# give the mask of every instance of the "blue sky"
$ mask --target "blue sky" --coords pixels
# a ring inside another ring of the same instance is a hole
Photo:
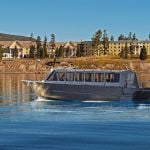
[[[136,34],[140,39],[147,39],[150,32],[150,0],[1,0],[0,7],[0,32],[5,33],[29,36],[33,32],[35,39],[39,34],[42,38],[46,35],[50,41],[50,34],[55,32],[57,41],[70,41],[90,40],[95,31],[99,29],[106,29],[109,36],[114,35],[115,40],[121,32],[127,36],[130,31]]]

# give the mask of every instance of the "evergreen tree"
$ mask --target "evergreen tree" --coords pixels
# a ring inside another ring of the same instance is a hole
[[[34,45],[30,45],[29,57],[31,58],[35,58],[36,56],[35,57],[36,53],[35,55],[36,50],[35,52],[35,46]]]
[[[101,39],[102,35],[102,31],[100,30],[96,31],[97,32],[93,35],[92,40],[92,51],[90,52],[92,56],[93,55],[97,55],[98,51],[98,47],[100,44]]]
[[[51,34],[51,42],[50,40],[51,52],[52,56],[55,58],[55,50],[56,46],[55,41],[55,34]]]
[[[2,59],[4,50],[0,44],[0,61]]]
[[[61,45],[59,48],[59,57],[64,57],[64,47]]]
[[[13,57],[17,58],[18,56],[18,49],[15,45],[15,48],[13,50]]]
[[[140,54],[140,59],[143,60],[147,59],[147,51],[145,46],[144,45],[141,49]]]
[[[69,47],[68,47],[65,49],[66,55],[64,56],[69,57],[70,55],[70,51],[71,51]]]
[[[136,36],[135,32],[132,37],[132,40],[138,40],[136,37]]]
[[[44,58],[44,54],[45,56],[44,51],[43,47],[40,47],[39,52],[39,58]]]
[[[150,39],[150,33],[149,35],[149,41]]]
[[[126,37],[122,34],[120,34],[119,38],[118,36],[118,41],[126,39],[124,38]]]
[[[104,30],[103,37],[103,42],[102,40],[103,46],[103,53],[105,56],[108,52],[109,44],[109,39],[107,35],[106,30]]]
[[[47,57],[47,37],[45,35],[44,39],[43,50],[43,58]]]
[[[132,40],[132,32],[129,32],[128,39],[128,40]]]
[[[85,56],[85,54],[84,43],[82,41],[80,44],[80,53],[81,57],[84,56]]]
[[[112,35],[110,39],[111,42],[115,41],[114,40],[114,36]]]
[[[37,57],[40,58],[41,58],[41,39],[39,35],[36,40],[36,49]]]
[[[133,55],[135,50],[135,45],[132,44],[134,43],[131,43],[129,49],[128,53],[131,55]]]
[[[55,53],[56,57],[59,57],[59,48],[57,46]]]
[[[33,33],[31,33],[30,36],[30,43],[31,41],[30,45],[29,56],[29,58],[35,58],[36,56],[36,49],[34,44],[33,43]]]
[[[76,53],[77,57],[79,57],[85,56],[85,55],[84,42],[83,44],[82,40],[80,44],[78,44],[77,55]]]
[[[129,50],[127,45],[127,41],[125,44],[125,46],[122,50],[120,54],[120,57],[124,59],[127,59],[128,58],[128,54]]]
[[[77,55],[77,57],[81,57],[80,53],[80,49],[77,49],[76,57]]]

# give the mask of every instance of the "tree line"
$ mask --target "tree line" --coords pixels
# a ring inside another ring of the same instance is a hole
[[[33,34],[30,35],[30,42],[31,40],[29,55],[28,57],[31,58],[38,58],[42,59],[47,58],[68,57],[72,56],[71,55],[71,51],[73,52],[76,51],[75,57],[95,56],[105,55],[109,54],[109,43],[115,41],[113,35],[109,38],[106,30],[97,30],[93,36],[92,37],[90,42],[90,46],[88,47],[88,51],[87,49],[84,41],[82,41],[79,43],[77,45],[76,49],[71,50],[68,46],[66,49],[63,45],[57,46],[56,45],[56,39],[55,34],[51,34],[50,39],[51,37],[50,42],[47,41],[47,37],[45,36],[43,41],[42,41],[40,36],[36,36],[38,37],[35,39],[33,38]],[[123,35],[125,34],[120,34],[118,38],[118,42],[121,41],[126,41],[125,46],[124,46],[119,54],[120,58],[126,59],[130,56],[131,58],[133,54],[134,56],[134,46],[132,45],[131,44],[128,48],[127,41],[130,41],[131,43],[134,41],[138,41],[138,38],[137,38],[135,33],[130,32],[128,36]],[[147,50],[145,46],[143,46],[140,51],[140,56],[138,57],[142,60],[146,59],[147,57]],[[4,50],[0,44],[0,59],[1,57],[2,59]],[[18,53],[18,51],[16,47],[15,48],[12,55],[15,57],[17,57]],[[150,33],[149,35],[149,41],[150,39]]]
[[[50,44],[51,45],[47,45],[47,38],[45,35],[44,40],[42,43],[41,38],[40,36],[37,36],[37,40],[36,38],[35,43],[32,39],[34,39],[33,36],[33,34],[31,34],[30,38],[31,38],[31,42],[29,56],[31,58],[40,58],[40,59],[49,57],[53,56],[54,58],[55,54],[54,51],[56,46],[55,43],[55,34],[51,34],[51,39]],[[48,48],[47,47],[49,46],[51,50],[50,52],[48,52]]]

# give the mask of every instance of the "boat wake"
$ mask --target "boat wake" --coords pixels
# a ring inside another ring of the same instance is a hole
[[[150,104],[138,104],[140,105],[136,108],[141,109],[150,109]]]
[[[44,102],[55,101],[53,100],[46,99],[42,97],[37,97],[39,98],[35,99],[35,101],[40,102]]]
[[[88,100],[90,101],[86,100],[88,101],[84,101],[82,102],[89,103],[106,103],[111,101],[98,101]]]

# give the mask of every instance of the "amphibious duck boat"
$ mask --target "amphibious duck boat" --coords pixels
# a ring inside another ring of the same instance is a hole
[[[43,97],[50,99],[63,100],[113,100],[128,99],[132,99],[133,93],[139,89],[138,81],[137,78],[136,74],[132,71],[126,70],[99,70],[81,69],[65,68],[67,69],[61,68],[57,69],[55,69],[49,73],[45,79],[41,81],[36,81],[24,80],[23,82],[27,83],[27,85],[31,86],[37,94],[38,96]]]

